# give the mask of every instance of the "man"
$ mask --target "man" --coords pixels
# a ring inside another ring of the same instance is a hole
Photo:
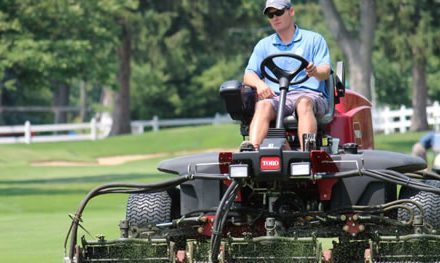
[[[412,151],[412,155],[415,156],[419,157],[423,159],[427,162],[427,150],[432,149],[434,153],[434,158],[431,169],[432,171],[437,173],[440,174],[440,133],[433,131],[430,132],[421,137],[419,141],[413,145]]]
[[[419,141],[413,145],[412,151],[412,155],[415,156],[420,157],[426,161],[427,161],[427,150],[433,148],[434,151],[439,151],[440,145],[440,133],[436,134],[435,130],[430,132],[421,137]]]
[[[327,44],[323,37],[317,33],[301,29],[294,23],[295,11],[289,0],[267,0],[263,12],[267,17],[275,33],[259,41],[255,47],[246,68],[243,81],[245,85],[255,87],[258,98],[253,119],[250,126],[250,142],[257,150],[267,134],[270,122],[276,118],[279,97],[275,93],[278,89],[278,84],[267,80],[263,80],[260,68],[261,63],[268,55],[287,52],[300,55],[310,62],[306,69],[306,73],[299,74],[296,79],[301,79],[306,74],[311,78],[300,85],[291,86],[286,101],[285,114],[296,114],[298,122],[298,135],[300,139],[301,148],[303,149],[302,140],[304,134],[317,134],[317,120],[315,116],[323,116],[328,110],[327,96],[324,81],[329,78],[330,70],[330,58]],[[287,66],[289,61],[280,61]]]

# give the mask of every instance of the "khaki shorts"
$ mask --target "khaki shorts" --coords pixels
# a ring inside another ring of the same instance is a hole
[[[313,102],[315,115],[317,118],[321,117],[327,113],[329,108],[328,102],[322,93],[318,92],[311,91],[305,90],[293,90],[288,92],[286,99],[286,104],[284,110],[284,115],[291,115],[295,113],[297,103],[300,99],[304,97],[309,98]],[[279,96],[275,96],[275,97],[268,99],[271,103],[275,112],[277,112],[279,103]]]

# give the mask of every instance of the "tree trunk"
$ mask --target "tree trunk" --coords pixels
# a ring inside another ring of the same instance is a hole
[[[0,84],[0,108],[4,107],[3,106],[3,87],[4,85],[2,81]],[[3,115],[3,111],[0,110],[0,125],[5,125],[5,123]]]
[[[87,101],[87,89],[85,81],[81,81],[80,84],[80,120],[81,122],[85,122],[87,117],[88,108]]]
[[[370,66],[367,65],[370,63],[359,63],[362,59],[359,54],[351,55],[347,54],[349,67],[349,87],[357,92],[361,94],[370,100],[372,99],[371,90],[371,82],[370,82],[372,71]]]
[[[69,105],[70,87],[67,83],[56,81],[54,81],[55,90],[53,100],[53,106],[59,110],[55,110],[54,117],[54,122],[55,124],[62,123],[67,123],[68,119],[67,118],[67,112],[65,111],[60,111],[59,108],[61,107],[65,107]]]
[[[320,0],[320,5],[330,29],[335,39],[338,39],[344,54],[348,58],[349,70],[350,88],[360,93],[371,100],[371,87],[372,63],[372,50],[374,42],[374,33],[376,25],[376,0],[361,0],[361,10],[359,27],[360,29],[357,36],[347,30],[345,25],[339,13],[336,8],[333,0]]]
[[[131,36],[128,23],[125,19],[121,19],[122,34],[121,39],[121,45],[117,51],[119,63],[118,81],[120,88],[119,92],[115,95],[115,103],[112,116],[113,120],[112,127],[110,135],[126,134],[131,132],[130,120],[130,88],[129,84],[130,78],[131,44]]]
[[[106,113],[112,112],[115,104],[115,93],[111,88],[104,86],[102,89],[100,99],[100,104],[104,106],[103,112],[108,112]]]
[[[423,56],[419,56],[422,52],[416,48],[413,48],[413,55],[414,57],[412,69],[413,89],[412,88],[413,94],[412,99],[413,115],[411,119],[411,131],[419,131],[428,130],[427,114],[426,110],[427,104],[427,97],[426,74],[426,60]]]

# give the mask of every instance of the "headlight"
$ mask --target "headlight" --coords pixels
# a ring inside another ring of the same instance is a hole
[[[248,176],[248,165],[246,164],[232,164],[234,165],[230,165],[230,177],[233,178],[244,178]]]
[[[297,176],[310,175],[310,163],[308,162],[297,162],[295,163],[291,163],[291,171],[290,175],[293,176]]]

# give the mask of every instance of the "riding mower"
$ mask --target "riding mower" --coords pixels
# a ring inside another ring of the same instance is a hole
[[[158,171],[177,175],[175,179],[154,184],[111,183],[97,187],[84,198],[72,219],[65,243],[65,262],[288,262],[440,262],[440,235],[436,234],[440,223],[440,175],[425,170],[427,164],[420,158],[394,152],[374,150],[374,145],[370,102],[360,95],[344,88],[345,79],[343,63],[339,62],[326,83],[330,109],[324,116],[318,118],[318,134],[306,134],[302,139],[297,136],[297,122],[295,116],[284,116],[283,107],[290,85],[299,84],[307,80],[304,70],[308,63],[304,58],[286,52],[267,57],[260,66],[265,77],[280,85],[280,103],[276,119],[259,149],[241,147],[235,152],[215,152],[189,155],[159,162]],[[102,235],[95,240],[88,240],[83,236],[78,243],[78,230],[83,212],[90,199],[100,195],[113,193],[129,193],[126,218],[119,223],[120,239],[108,240]],[[231,117],[240,123],[240,133],[246,138],[255,103],[255,90],[237,81],[227,81],[220,86],[220,94]],[[280,57],[294,61],[295,69],[286,70],[276,64]],[[303,139],[303,150],[298,146]]]

